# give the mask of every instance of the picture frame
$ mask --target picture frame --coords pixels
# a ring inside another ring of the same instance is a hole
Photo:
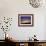
[[[24,26],[28,27],[29,26],[33,26],[34,24],[34,15],[32,14],[18,14],[18,26]]]

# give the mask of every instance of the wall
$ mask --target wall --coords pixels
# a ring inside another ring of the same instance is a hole
[[[0,18],[5,16],[8,17],[12,17],[13,19],[12,25],[10,31],[7,32],[11,35],[9,36],[12,37],[17,40],[26,40],[30,38],[28,37],[32,37],[35,33],[37,35],[37,39],[41,40],[45,40],[45,33],[46,35],[45,30],[45,20],[44,22],[45,18],[46,12],[45,14],[46,10],[46,6],[44,4],[43,7],[38,8],[34,8],[30,5],[28,0],[0,0]],[[34,26],[32,27],[18,27],[18,14],[24,14],[22,13],[27,14],[34,14]],[[2,30],[1,32],[0,30],[0,35],[2,35],[4,34]],[[0,36],[0,39],[4,39],[4,37]],[[3,34],[2,34],[2,33],[3,33]]]

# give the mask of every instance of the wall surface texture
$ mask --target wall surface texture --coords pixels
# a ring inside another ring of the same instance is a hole
[[[46,30],[45,32],[46,28],[45,29],[46,25],[45,27],[46,23],[45,21],[46,15],[46,5],[42,6],[44,7],[34,8],[30,5],[28,0],[0,0],[0,21],[3,20],[4,15],[6,17],[12,17],[12,25],[10,29],[7,33],[11,35],[9,36],[12,37],[17,40],[28,40],[29,38],[30,37],[31,37],[35,34],[37,37],[37,39],[42,40],[46,40]],[[18,14],[34,14],[34,26],[32,27],[19,27],[18,24]],[[4,33],[0,28],[0,39],[4,39],[4,35],[3,37]]]

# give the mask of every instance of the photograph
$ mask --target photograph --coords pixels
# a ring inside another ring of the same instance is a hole
[[[33,19],[33,14],[18,14],[18,26],[33,26],[34,21],[33,23],[33,21],[34,17]]]

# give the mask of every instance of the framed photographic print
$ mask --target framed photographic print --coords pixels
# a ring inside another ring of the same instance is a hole
[[[18,26],[33,26],[34,24],[34,18],[33,14],[18,14]]]

